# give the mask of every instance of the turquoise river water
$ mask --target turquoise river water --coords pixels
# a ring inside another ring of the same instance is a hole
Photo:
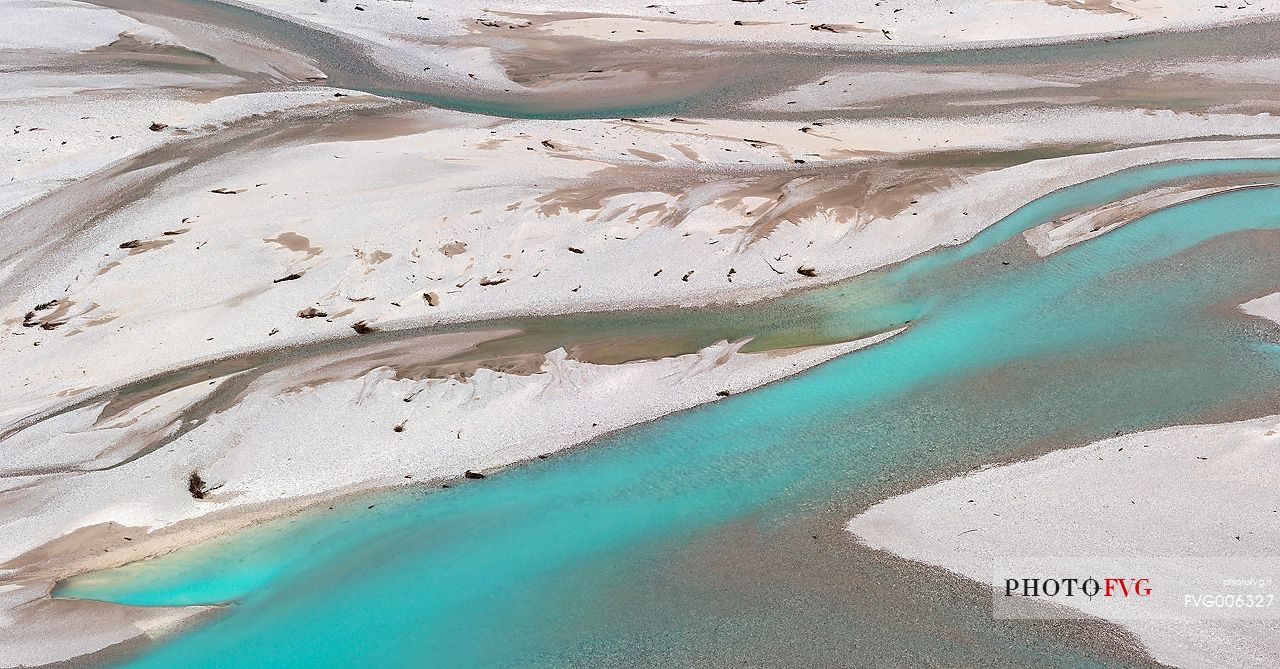
[[[1076,632],[992,619],[982,590],[858,547],[840,527],[852,514],[888,494],[973,466],[1161,425],[1253,416],[1276,410],[1280,368],[1275,327],[1237,312],[1233,305],[1280,289],[1280,187],[1245,188],[1174,206],[1042,259],[1032,255],[1018,233],[1069,211],[1093,207],[1161,183],[1208,174],[1280,177],[1280,160],[1174,162],[1128,170],[1057,192],[1029,204],[970,240],[840,284],[775,301],[768,308],[802,314],[807,322],[783,323],[761,316],[762,327],[802,330],[832,341],[912,322],[905,333],[786,380],[608,436],[580,450],[442,489],[411,488],[378,494],[261,526],[162,557],[64,581],[54,594],[142,605],[231,603],[223,614],[122,661],[127,667],[632,666],[1131,666],[1144,660],[1103,650]]]

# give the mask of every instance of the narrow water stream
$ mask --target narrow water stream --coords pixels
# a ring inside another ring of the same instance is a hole
[[[159,14],[227,29],[306,57],[328,76],[326,84],[458,111],[509,118],[566,119],[664,116],[749,119],[880,118],[964,116],[1038,105],[1036,96],[1015,104],[998,100],[1010,94],[996,90],[991,100],[980,96],[958,107],[940,103],[938,95],[922,99],[789,110],[786,105],[756,108],[750,103],[835,73],[866,75],[887,70],[916,72],[979,71],[1039,76],[1086,85],[1080,89],[1058,89],[1087,96],[1090,105],[1197,111],[1266,95],[1268,84],[1243,89],[1218,77],[1197,77],[1194,97],[1168,85],[1164,78],[1179,73],[1179,65],[1280,57],[1280,22],[1273,21],[1190,31],[1016,46],[986,44],[928,48],[881,45],[853,49],[788,47],[761,52],[758,47],[731,44],[705,45],[659,41],[640,43],[592,43],[587,52],[556,64],[559,69],[593,79],[589,92],[549,85],[500,91],[460,76],[446,77],[381,62],[368,42],[317,25],[214,0],[87,0],[126,13]],[[571,44],[534,30],[487,41],[500,67],[506,57],[518,64],[525,49],[554,52]],[[654,61],[669,65],[668,79],[640,87],[614,84],[595,72],[626,71]],[[467,46],[452,37],[424,41],[440,48]],[[1052,99],[1053,88],[1040,91]]]

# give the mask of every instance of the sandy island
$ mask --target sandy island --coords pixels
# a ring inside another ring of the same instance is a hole
[[[1253,564],[1270,564],[1278,541],[1275,452],[1280,446],[1280,415],[1233,423],[1183,426],[1124,435],[1079,448],[1058,451],[1027,461],[987,468],[883,501],[853,519],[847,527],[865,544],[905,558],[938,566],[990,585],[994,566],[1014,559],[1062,556],[1078,562],[1122,565],[1135,555],[1156,583],[1195,579],[1207,566],[1194,558],[1257,558]],[[1140,619],[1114,610],[1112,619],[1133,631],[1156,660],[1177,667],[1270,667],[1280,663],[1280,621],[1274,617],[1216,620],[1187,613],[1181,599],[1172,599]],[[1280,322],[1280,292],[1248,302],[1240,308],[1250,315]],[[1109,613],[1084,604],[1091,616]],[[1059,597],[1056,602],[1069,607],[1072,603]]]

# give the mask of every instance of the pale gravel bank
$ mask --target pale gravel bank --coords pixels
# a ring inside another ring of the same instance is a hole
[[[934,565],[990,585],[994,567],[1018,558],[1131,558],[1139,565],[1150,555],[1166,578],[1196,578],[1194,558],[1258,558],[1260,565],[1274,565],[1275,547],[1280,544],[1276,491],[1280,483],[1280,415],[1227,424],[1179,426],[1121,436],[1078,448],[1058,451],[1027,461],[987,468],[882,501],[851,520],[848,527],[864,544],[911,560]],[[1114,621],[1132,630],[1156,660],[1180,667],[1272,667],[1280,665],[1280,619],[1240,620],[1207,620],[1172,606],[1141,619],[1117,614]],[[1241,305],[1246,313],[1280,322],[1279,292]],[[1186,558],[1185,574],[1161,562],[1169,558]]]
[[[250,44],[241,36],[153,17],[146,23],[115,11],[72,0],[6,0],[0,3],[0,53],[0,125],[6,133],[0,149],[0,215],[13,211],[57,189],[179,139],[212,134],[240,122],[286,113],[322,115],[350,105],[351,100],[334,100],[333,91],[301,86],[292,90],[260,90],[325,78],[305,59],[282,49],[268,50]],[[130,58],[182,67],[108,67],[114,60]],[[206,67],[215,62],[228,66],[222,69]]]
[[[447,111],[407,115],[384,131],[374,122],[347,123],[305,142],[240,150],[174,175],[146,200],[107,212],[99,223],[24,261],[40,260],[41,273],[14,273],[13,300],[0,314],[10,330],[0,337],[0,363],[30,372],[0,380],[0,416],[11,420],[77,400],[82,393],[209,358],[343,336],[359,321],[384,330],[482,319],[613,309],[751,302],[859,274],[941,246],[962,243],[1026,202],[1079,181],[1134,166],[1193,154],[1199,158],[1280,157],[1280,144],[1270,140],[1183,142],[1208,130],[1199,117],[1103,114],[1117,138],[1174,140],[1168,144],[1041,160],[970,175],[936,176],[844,156],[874,145],[876,153],[911,157],[948,141],[939,128],[923,123],[897,130],[874,123],[826,127],[824,144],[793,144],[813,138],[786,125],[586,121],[568,127],[545,121],[496,122]],[[970,150],[1010,150],[1018,141],[1073,142],[1080,124],[1038,133],[1028,122],[975,119],[956,143]],[[780,156],[803,150],[825,155],[824,165],[809,174],[787,171]],[[1239,120],[1242,135],[1280,130],[1266,118]],[[52,300],[59,304],[34,315],[53,329],[21,327],[32,308]],[[377,188],[357,188],[351,175],[379,183]],[[751,156],[755,163],[743,166],[720,155]],[[622,148],[664,157],[657,165]],[[737,135],[761,138],[761,149],[745,145]],[[802,264],[817,267],[816,279],[797,273]],[[298,318],[308,308],[324,317]]]

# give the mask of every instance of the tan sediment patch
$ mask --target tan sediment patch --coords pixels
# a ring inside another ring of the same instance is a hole
[[[353,351],[319,356],[309,364],[288,367],[288,373],[283,375],[277,393],[288,393],[329,383],[359,378],[378,368],[389,368],[396,379],[414,379],[466,377],[481,367],[509,373],[529,374],[539,370],[544,353],[512,348],[495,352],[486,347],[490,342],[518,335],[519,330],[486,330],[470,332],[433,334],[374,342]]]
[[[822,23],[818,24],[810,24],[809,29],[816,32],[827,32],[839,34],[852,32],[866,34],[882,34],[881,29],[874,29],[866,28],[853,24],[837,24]]]
[[[30,327],[39,327],[43,329],[53,329],[62,325],[68,320],[71,308],[77,303],[73,300],[65,297],[53,302],[52,311],[46,311],[38,307],[28,312],[22,322],[23,326]],[[49,308],[46,302],[44,307]]]
[[[218,304],[222,306],[233,308],[241,306],[250,300],[266,293],[273,287],[274,283],[255,287],[246,290],[222,300]]]
[[[657,193],[670,197],[679,197],[679,192],[675,188],[659,190],[657,186],[634,183],[629,185],[616,182],[613,178],[619,170],[608,170],[608,176],[578,185],[557,189],[539,196],[535,200],[539,205],[536,211],[543,216],[557,216],[563,213],[574,214],[590,211],[601,212],[605,209],[607,201],[612,198],[650,192]],[[595,220],[597,216],[593,216],[587,220]],[[621,171],[628,172],[624,167]]]
[[[673,143],[671,146],[691,161],[699,163],[703,162],[700,155],[693,149],[687,145],[679,143]]]
[[[1119,7],[1115,6],[1111,0],[1043,0],[1047,5],[1065,7],[1083,10],[1095,13],[1108,14],[1112,13],[1129,14],[1131,13]]]
[[[261,504],[239,506],[211,512],[202,516],[156,529],[126,527],[112,522],[91,526],[88,532],[77,530],[27,552],[4,563],[3,568],[14,571],[5,576],[5,582],[53,582],[81,573],[112,568],[165,553],[215,537],[227,534],[263,521],[288,515],[327,500],[339,499],[361,491],[345,488],[339,490]]]
[[[677,226],[699,207],[712,206],[733,212],[745,222],[747,244],[765,238],[781,224],[825,217],[837,223],[850,223],[857,229],[876,219],[889,219],[903,213],[922,196],[944,189],[968,175],[987,170],[988,166],[968,166],[958,157],[951,166],[945,158],[936,163],[921,155],[905,165],[903,161],[885,161],[854,167],[827,168],[822,166],[763,171],[753,174],[658,170],[622,165],[606,169],[585,180],[547,192],[537,198],[537,212],[544,216],[590,212],[587,221],[613,220],[629,212],[628,223],[637,223],[649,216],[652,225]],[[656,201],[610,205],[611,199],[651,193]],[[983,162],[971,155],[968,161]]]
[[[325,76],[308,57],[291,50],[287,45],[268,41],[234,21],[227,21],[228,14],[221,7],[184,4],[177,6],[151,0],[95,0],[95,4],[113,9],[142,23],[160,28],[173,35],[186,47],[183,51],[216,60],[219,66],[252,79],[294,82],[314,81]],[[210,30],[208,26],[217,26],[219,30]]]
[[[173,244],[175,240],[169,239],[158,239],[156,240],[138,241],[133,243],[127,248],[129,256],[139,255],[148,251],[155,250]]]
[[[55,393],[55,396],[60,397],[71,397],[93,389],[96,387],[94,386],[80,386],[82,387],[68,388]]]
[[[580,21],[599,20],[612,25],[620,21],[633,21],[639,23],[676,24],[695,26],[714,25],[718,22],[667,18],[657,19],[648,19],[616,14],[591,12],[554,11],[550,12],[528,13],[509,11],[486,10],[487,14],[507,18],[508,24],[495,26],[477,22],[482,30],[486,28],[504,28],[508,25],[537,29],[543,29],[567,21]]]
[[[272,238],[263,239],[264,242],[276,244],[285,249],[295,252],[300,252],[306,254],[304,260],[309,259],[318,255],[324,250],[319,247],[312,246],[309,238],[294,232],[285,231]]]
[[[217,68],[227,72],[232,71],[222,67],[214,57],[178,46],[143,42],[128,34],[122,34],[116,41],[96,48],[86,53],[91,56],[128,56],[132,62],[164,66],[176,69],[180,68],[187,69],[199,68],[206,71]]]
[[[100,309],[102,305],[96,302],[91,302],[85,309],[68,319],[73,325],[74,329],[68,331],[65,336],[70,336],[81,332],[85,329],[107,324],[115,320],[119,317],[120,313],[109,313],[92,317],[89,316]]]
[[[310,134],[309,139],[314,142],[350,142],[373,141],[403,137],[443,129],[451,126],[446,115],[432,116],[410,113],[364,113],[356,112],[342,122],[324,125]],[[373,98],[364,93],[357,93],[358,96]]]
[[[143,537],[147,534],[147,528],[123,526],[113,521],[80,527],[69,533],[0,564],[0,569],[13,569],[28,568],[59,561],[76,561],[101,553],[104,545],[112,546]],[[0,497],[1,505],[4,497]]]
[[[616,50],[602,49],[599,44],[567,38],[541,41],[528,41],[524,50],[503,52],[497,56],[498,63],[513,83],[531,89],[575,89],[587,94],[594,86],[616,91],[631,89],[637,94],[644,93],[641,89],[658,83],[680,87],[680,82],[696,78],[710,78],[727,67],[690,59],[678,60],[657,58],[652,54],[636,49]],[[666,90],[665,95],[674,96],[677,90]],[[654,91],[650,90],[647,95],[652,96]]]
[[[397,379],[410,379],[414,380],[452,378],[466,379],[472,376],[480,369],[487,369],[497,372],[525,376],[541,372],[546,359],[545,353],[525,353],[469,359],[457,359],[453,362],[442,362],[435,364],[423,361],[392,365]]]
[[[909,167],[967,168],[977,170],[993,170],[1046,159],[1087,154],[1104,153],[1134,146],[1109,142],[1094,142],[1050,145],[1033,145],[1023,148],[1003,150],[983,150],[971,149],[938,151],[907,155],[893,160],[893,164]]]
[[[764,208],[754,207],[749,214],[756,217],[749,229],[752,240],[765,238],[783,222],[796,223],[819,216],[828,216],[840,223],[850,223],[859,228],[877,218],[893,218],[907,209],[917,197],[948,187],[969,172],[957,170],[948,172],[937,169],[884,169],[866,168],[839,174],[810,175],[763,178],[743,188],[725,195],[715,203],[726,208],[743,208],[749,198],[763,198],[770,202]]]
[[[111,313],[111,315],[105,316],[100,316],[95,319],[89,319],[81,323],[81,327],[91,327],[97,325],[105,325],[119,317],[119,313]],[[88,308],[81,316],[86,316],[91,314],[89,313],[95,311],[102,305],[96,302],[92,302]]]
[[[95,427],[121,416],[140,404],[179,389],[208,382],[255,368],[264,362],[265,358],[260,355],[234,358],[184,370],[179,370],[131,385],[123,389],[108,393],[102,411],[95,422]],[[11,432],[0,434],[0,441],[8,437]]]
[[[682,139],[699,138],[714,140],[721,140],[733,143],[743,142],[754,148],[775,148],[781,151],[782,145],[775,141],[754,139],[744,135],[751,130],[743,128],[744,134],[728,134],[725,124],[716,125],[705,122],[693,122],[683,119],[675,118],[665,122],[632,122],[624,119],[621,124],[628,128],[648,134],[661,135],[673,135]],[[692,160],[698,160],[701,156],[692,148],[685,144],[672,143],[673,147]],[[842,138],[821,135],[811,129],[805,130],[801,131],[839,143]],[[671,126],[694,126],[693,128]]]
[[[73,326],[64,333],[68,336],[81,332],[80,328],[90,327],[108,322],[116,318],[115,314],[93,318],[85,318],[102,306],[94,301],[83,308],[72,311],[77,303],[73,298],[66,297],[40,305],[30,310],[23,316],[20,324],[24,327],[33,328],[37,327],[43,330],[55,330],[74,322]],[[17,323],[12,319],[9,323]]]
[[[213,75],[203,82],[194,77],[182,90],[170,89],[168,93],[202,105],[224,96],[261,89],[248,83],[246,73],[230,68],[207,54],[180,46],[142,42],[129,34],[122,34],[115,42],[78,54],[78,66],[86,71],[100,70],[135,69],[146,71],[185,73],[195,75]],[[174,128],[175,133],[185,132],[184,128]],[[78,96],[88,91],[76,91]]]
[[[449,46],[482,48],[493,51],[493,59],[508,80],[527,94],[536,94],[541,101],[531,105],[548,109],[575,109],[583,104],[592,105],[606,98],[614,105],[642,104],[678,99],[704,91],[722,81],[736,68],[746,67],[740,58],[730,57],[722,47],[704,46],[698,47],[682,42],[655,39],[642,42],[614,42],[581,36],[550,34],[533,27],[521,29],[493,28],[476,24],[472,26],[473,35],[451,39]],[[502,37],[506,48],[494,49],[494,32]],[[680,58],[669,57],[674,51],[688,56]]]
[[[654,162],[663,162],[667,160],[664,156],[654,153],[637,149],[628,149],[628,152],[647,161]]]
[[[637,207],[628,219],[628,223],[638,223],[647,216],[654,215],[656,220],[661,220],[670,210],[669,204],[663,202],[659,202],[648,205]]]
[[[440,253],[448,257],[453,257],[461,254],[465,252],[467,248],[466,242],[461,241],[455,241],[443,245],[438,249]]]

